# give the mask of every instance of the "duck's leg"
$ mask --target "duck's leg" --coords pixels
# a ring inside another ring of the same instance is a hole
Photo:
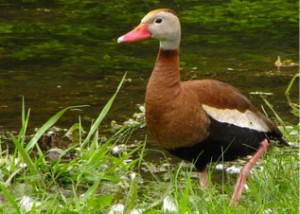
[[[247,175],[249,174],[251,169],[258,160],[264,153],[267,149],[268,145],[269,144],[267,139],[266,139],[261,142],[259,147],[255,154],[252,157],[244,166],[240,171],[240,172],[239,176],[235,185],[234,192],[231,198],[230,205],[236,206],[238,204],[238,200],[240,199],[245,183]]]
[[[200,186],[206,190],[208,190],[208,180],[207,171],[205,170],[203,171],[201,171],[200,174]]]

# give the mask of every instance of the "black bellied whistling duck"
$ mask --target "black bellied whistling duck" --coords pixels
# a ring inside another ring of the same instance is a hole
[[[216,161],[229,161],[252,154],[252,157],[241,170],[230,203],[232,205],[236,205],[241,195],[245,182],[246,177],[255,163],[266,150],[271,139],[285,145],[289,145],[282,139],[282,134],[274,123],[267,117],[255,109],[251,102],[235,88],[228,84],[215,80],[207,79],[181,82],[179,68],[179,47],[181,36],[181,29],[179,20],[174,11],[167,9],[158,9],[150,12],[144,17],[139,25],[128,33],[118,38],[119,43],[136,41],[147,38],[157,38],[160,42],[160,48],[152,74],[147,85],[145,103],[145,114],[148,131],[158,142],[172,154],[193,163],[200,172],[201,186],[207,186],[206,164]]]

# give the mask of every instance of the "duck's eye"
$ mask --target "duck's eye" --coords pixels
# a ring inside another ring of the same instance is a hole
[[[161,24],[163,21],[164,20],[160,17],[159,17],[155,19],[155,23],[157,24]]]

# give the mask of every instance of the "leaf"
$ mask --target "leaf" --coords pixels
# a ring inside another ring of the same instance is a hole
[[[126,73],[125,73],[116,91],[103,108],[101,112],[94,123],[93,123],[87,136],[84,141],[83,140],[82,147],[83,147],[89,142],[92,136],[97,130],[99,126],[109,111],[123,83],[125,79],[126,75]]]
[[[57,113],[53,116],[44,124],[42,126],[36,133],[27,145],[25,149],[26,151],[27,152],[28,152],[35,146],[42,135],[58,121],[62,116],[65,112],[71,109],[78,108],[86,107],[88,105],[81,105],[77,106],[73,106],[65,108]]]
[[[16,201],[14,196],[10,194],[10,193],[6,187],[0,182],[0,187],[1,191],[5,197],[16,211],[18,213],[20,213],[20,210],[18,205]]]

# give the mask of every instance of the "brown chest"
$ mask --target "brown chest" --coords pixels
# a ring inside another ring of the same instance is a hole
[[[172,148],[177,147],[190,146],[203,140],[208,136],[208,132],[209,120],[200,105],[197,105],[191,100],[182,99],[182,95],[168,101],[162,102],[158,100],[146,100],[146,121],[148,130],[151,136],[158,141],[159,144],[166,148]]]

